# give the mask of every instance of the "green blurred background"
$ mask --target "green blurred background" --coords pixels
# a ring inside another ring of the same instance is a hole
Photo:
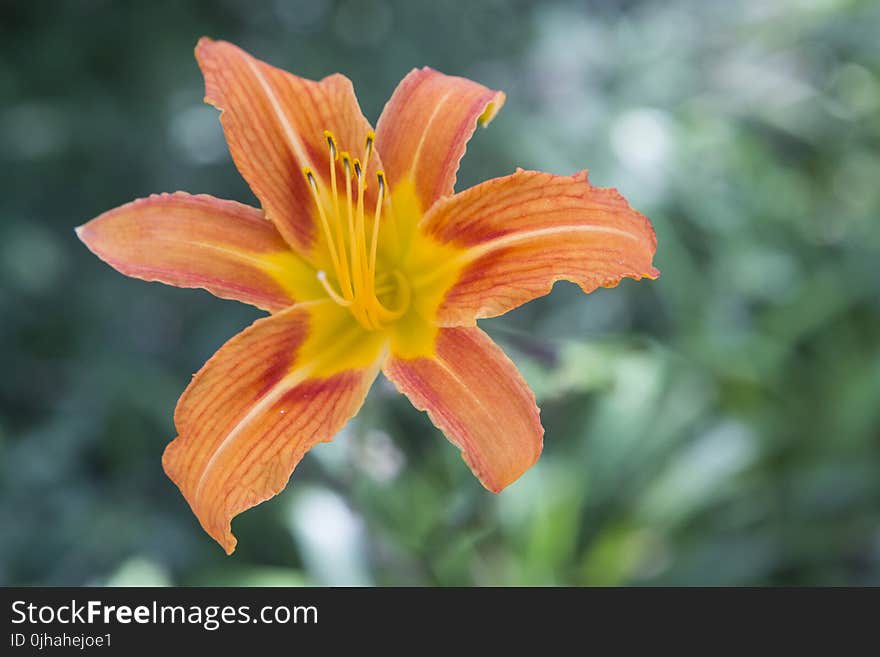
[[[0,584],[86,584],[671,585],[880,584],[880,4],[840,0],[615,2],[422,2],[301,0],[268,2],[4,2],[0,14]],[[126,279],[97,260],[76,240],[72,228],[111,207],[154,192],[182,189],[256,203],[229,158],[215,110],[202,103],[203,84],[191,51],[200,35],[228,39],[279,66],[314,79],[339,70],[353,79],[366,115],[374,122],[398,80],[412,67],[427,65],[508,91],[508,103],[490,128],[475,135],[459,176],[459,189],[520,167],[569,173],[587,166],[596,185],[616,187],[655,223],[661,277],[584,296],[570,283],[504,317],[482,323],[515,359],[538,396],[547,433],[544,456],[521,480],[497,497],[483,490],[442,435],[383,379],[374,388],[363,411],[332,443],[315,448],[302,462],[285,492],[234,521],[240,547],[230,558],[204,533],[160,465],[161,450],[174,435],[171,412],[191,375],[222,343],[261,314],[208,294]]]

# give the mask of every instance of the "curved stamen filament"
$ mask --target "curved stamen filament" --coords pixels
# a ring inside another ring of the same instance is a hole
[[[388,322],[400,318],[408,309],[411,298],[411,289],[406,279],[399,270],[395,270],[393,274],[397,282],[397,286],[399,301],[396,308],[386,308],[375,296],[374,298],[377,308],[379,317],[382,322]]]
[[[351,202],[352,192],[351,178],[352,172],[351,157],[346,151],[341,154],[343,169],[345,176],[346,201],[351,260],[351,270],[346,278],[348,279],[347,283],[352,290],[354,295],[357,295],[357,290],[354,286],[356,278],[351,275],[358,270],[358,265],[356,261],[357,255],[354,239],[354,221],[353,210]],[[341,218],[337,213],[337,225],[341,228],[342,225]],[[345,249],[340,244],[340,248]]]
[[[334,217],[339,217],[339,198],[337,184],[336,160],[340,159],[334,135],[329,130],[325,130],[324,135],[328,144],[330,160],[331,196],[333,204]],[[340,246],[340,252],[337,256],[339,260],[343,278],[348,282],[350,279],[349,266],[346,251],[342,246],[344,242],[343,230],[340,222],[336,220],[336,238]],[[347,296],[345,298],[349,300],[353,297],[353,291],[349,288],[343,288],[342,293]]]
[[[379,227],[382,206],[385,194],[385,173],[380,170],[377,174],[378,184],[378,193],[375,213],[374,213],[371,237],[371,241],[368,277],[372,284],[371,292],[376,295],[375,286],[376,263]]]
[[[337,277],[339,277],[341,272],[334,242],[331,233],[328,220],[320,196],[316,179],[310,168],[307,167],[304,172],[313,196],[318,207],[321,222],[328,244],[328,248]]]
[[[366,256],[364,228],[364,213],[363,209],[365,184],[363,178],[363,171],[359,161],[355,158],[353,165],[357,182],[357,198],[355,212],[355,219],[356,223],[353,246],[358,255],[357,286],[366,300],[370,294],[370,284],[368,280],[368,262]],[[370,312],[370,304],[366,303],[364,309],[370,319],[370,324],[375,324],[374,318]]]
[[[349,300],[345,299],[334,290],[328,281],[325,271],[322,270],[317,272],[317,278],[324,288],[330,298],[338,304],[346,307],[350,306],[352,302]]]
[[[321,270],[317,274],[320,283],[331,300],[349,310],[359,323],[369,330],[379,329],[384,324],[399,318],[407,311],[411,298],[411,290],[407,280],[399,270],[382,274],[377,288],[377,265],[378,245],[383,209],[390,208],[385,174],[381,170],[376,173],[377,181],[376,202],[369,233],[367,231],[365,196],[367,189],[366,175],[374,148],[375,135],[372,131],[368,133],[365,142],[362,161],[352,157],[350,153],[338,151],[336,139],[331,132],[325,130],[324,134],[330,154],[329,194],[321,189],[320,181],[309,168],[304,170],[318,213],[336,281],[332,283],[327,271]],[[339,160],[344,176],[344,196],[340,194],[336,165]],[[394,293],[394,307],[388,307],[379,300],[378,296]]]

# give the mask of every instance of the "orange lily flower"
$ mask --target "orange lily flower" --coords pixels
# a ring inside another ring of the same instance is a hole
[[[227,342],[198,372],[179,400],[174,417],[179,436],[166,448],[162,463],[205,529],[230,554],[237,543],[230,526],[233,516],[281,492],[302,456],[315,444],[330,440],[358,410],[379,370],[461,450],[464,460],[487,489],[498,493],[534,464],[542,450],[543,432],[534,396],[510,360],[476,324],[476,320],[499,315],[549,292],[556,280],[572,280],[586,292],[615,285],[623,278],[658,277],[651,261],[657,245],[652,225],[614,190],[591,187],[585,171],[570,177],[520,170],[456,194],[453,190],[458,164],[477,125],[487,125],[504,103],[505,95],[464,78],[447,76],[426,67],[406,75],[385,107],[375,132],[362,114],[349,79],[337,73],[315,83],[270,66],[233,45],[204,38],[195,49],[206,83],[206,101],[217,107],[234,162],[262,205],[260,210],[231,201],[180,192],[156,195],[110,210],[77,229],[80,239],[100,258],[125,275],[183,287],[204,288],[218,296],[248,303],[270,312]]]

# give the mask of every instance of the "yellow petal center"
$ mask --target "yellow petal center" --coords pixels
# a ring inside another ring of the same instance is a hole
[[[393,217],[385,173],[378,170],[376,177],[378,186],[374,208],[365,208],[366,174],[374,149],[375,135],[371,130],[366,137],[362,159],[353,158],[349,152],[338,152],[335,136],[330,131],[324,131],[329,151],[329,190],[309,167],[303,171],[312,193],[317,209],[329,258],[329,268],[316,272],[319,282],[330,299],[348,309],[361,326],[370,331],[378,330],[402,317],[408,310],[412,294],[407,278],[399,269],[377,270],[377,257],[383,213]],[[337,162],[341,163],[342,181],[338,179]]]

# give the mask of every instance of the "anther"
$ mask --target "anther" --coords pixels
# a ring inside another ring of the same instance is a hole
[[[364,162],[369,162],[372,152],[375,139],[375,134],[372,130],[368,131],[366,138],[365,149]]]
[[[362,175],[362,171],[360,161],[356,159],[354,159],[353,163],[355,174],[357,179],[360,180]]]
[[[336,161],[338,156],[335,138],[333,134],[329,130],[325,130],[323,133],[327,141],[332,161]]]

